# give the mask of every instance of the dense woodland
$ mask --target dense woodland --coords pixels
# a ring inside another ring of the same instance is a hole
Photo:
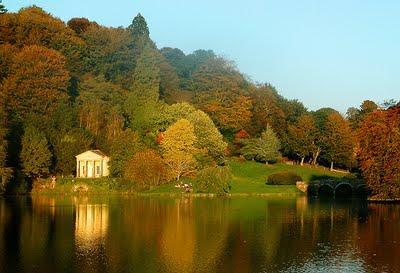
[[[350,108],[345,116],[330,107],[309,112],[300,101],[283,98],[271,84],[253,82],[240,72],[232,62],[217,55],[212,50],[197,50],[188,55],[176,48],[158,48],[152,40],[144,17],[138,14],[129,26],[116,28],[102,26],[85,18],[74,18],[66,23],[37,7],[22,8],[18,13],[7,13],[3,7],[0,17],[0,172],[2,191],[17,192],[25,191],[34,179],[51,175],[72,176],[75,171],[75,155],[91,148],[100,149],[111,156],[111,173],[113,177],[124,177],[147,187],[186,177],[214,175],[218,178],[228,176],[224,166],[227,156],[240,156],[248,160],[270,163],[292,159],[299,163],[360,171],[377,196],[400,197],[400,107],[393,101],[379,106],[374,102],[365,100],[359,108]]]

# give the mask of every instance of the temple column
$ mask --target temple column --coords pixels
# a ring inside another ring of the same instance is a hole
[[[80,162],[77,158],[76,165],[76,178],[79,178],[80,164]]]

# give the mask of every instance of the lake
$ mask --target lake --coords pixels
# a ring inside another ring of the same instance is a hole
[[[361,200],[337,201],[308,200],[304,197],[241,197],[223,198],[102,196],[84,197],[62,196],[33,196],[28,197],[0,198],[0,272],[7,272],[228,272],[400,272],[400,205],[369,204]]]

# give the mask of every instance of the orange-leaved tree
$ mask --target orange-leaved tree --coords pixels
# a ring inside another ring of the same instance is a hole
[[[166,174],[166,167],[164,162],[160,155],[156,151],[151,149],[147,149],[147,150],[137,153],[130,159],[125,163],[124,172],[124,177],[131,179],[135,182],[139,184],[143,188],[153,187],[160,185],[165,178]]]
[[[68,101],[68,95],[67,90],[69,83],[69,73],[65,67],[66,63],[66,58],[57,51],[40,46],[33,45],[25,47],[18,53],[15,56],[8,75],[3,84],[2,91],[5,98],[5,109],[9,112],[13,112],[18,118],[24,118],[33,113],[42,116],[47,116],[63,102]]]
[[[373,191],[373,195],[377,198],[400,198],[400,110],[400,105],[384,111],[376,111],[368,115],[363,122],[359,130],[359,139],[360,143],[359,154],[359,161],[363,176]]]

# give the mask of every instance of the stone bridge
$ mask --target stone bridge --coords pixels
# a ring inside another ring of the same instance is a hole
[[[365,196],[369,194],[369,189],[363,181],[358,179],[328,179],[318,180],[312,181],[307,184],[303,182],[297,182],[297,188],[311,196],[333,196],[343,197],[356,195],[357,196]]]

